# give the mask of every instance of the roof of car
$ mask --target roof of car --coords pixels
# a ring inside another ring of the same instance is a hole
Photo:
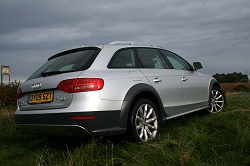
[[[68,53],[73,51],[80,50],[88,48],[99,48],[101,49],[106,46],[114,46],[123,48],[124,47],[146,47],[159,48],[163,49],[164,48],[160,46],[155,44],[146,43],[142,42],[128,41],[115,41],[108,44],[104,45],[93,46],[89,46],[81,45],[81,47],[68,50],[64,51],[63,51],[52,56],[47,59],[50,60],[61,55]]]

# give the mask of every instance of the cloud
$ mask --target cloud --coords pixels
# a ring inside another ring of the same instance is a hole
[[[42,64],[46,61],[48,57],[59,52],[84,45],[95,45],[106,44],[110,42],[119,40],[147,42],[156,44],[179,54],[189,61],[201,61],[205,67],[202,71],[208,74],[212,74],[224,72],[241,72],[250,71],[248,63],[250,50],[249,46],[250,36],[250,11],[248,8],[250,5],[250,1],[246,0],[223,0],[219,1],[213,0],[209,1],[201,0],[184,1],[178,0],[161,1],[159,0],[154,1],[148,0],[106,1],[88,0],[80,1],[74,0],[70,1],[60,0],[50,1],[46,0],[42,1],[36,1],[26,0],[20,1],[16,0],[8,1],[1,0],[0,13],[0,20],[1,24],[0,33],[0,57],[1,65],[10,65],[12,78],[25,80]],[[29,61],[33,63],[28,65]]]

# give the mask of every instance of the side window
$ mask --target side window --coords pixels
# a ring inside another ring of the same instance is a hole
[[[138,56],[139,54],[139,59],[141,64],[140,67],[145,68],[162,69],[168,68],[166,63],[162,57],[156,49],[146,48],[137,48]]]
[[[108,66],[108,68],[134,68],[136,67],[135,58],[134,50],[132,49],[122,49],[124,50],[120,50],[117,52],[115,54],[111,60]]]
[[[183,59],[177,55],[171,52],[164,50],[162,50],[163,53],[169,61],[173,67],[174,69],[181,70],[191,70],[191,68],[189,64]]]

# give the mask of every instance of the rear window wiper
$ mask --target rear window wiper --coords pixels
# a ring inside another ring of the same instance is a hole
[[[46,72],[42,72],[41,74],[43,77],[53,75],[61,74],[64,73],[73,72],[76,70],[69,70],[67,71],[54,71]]]

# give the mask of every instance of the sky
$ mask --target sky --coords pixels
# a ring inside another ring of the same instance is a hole
[[[189,62],[198,61],[202,63],[204,68],[199,71],[209,75],[220,73],[224,73],[241,72],[250,76],[250,0],[154,0],[67,0],[44,0],[40,1],[28,0],[0,0],[0,65],[10,66],[10,73],[11,81],[17,80],[23,82],[53,55],[66,50],[83,46],[92,46],[106,44],[115,41],[132,41],[149,43],[159,45],[166,49],[174,52],[181,56]],[[3,76],[3,82],[8,82],[8,76]]]

